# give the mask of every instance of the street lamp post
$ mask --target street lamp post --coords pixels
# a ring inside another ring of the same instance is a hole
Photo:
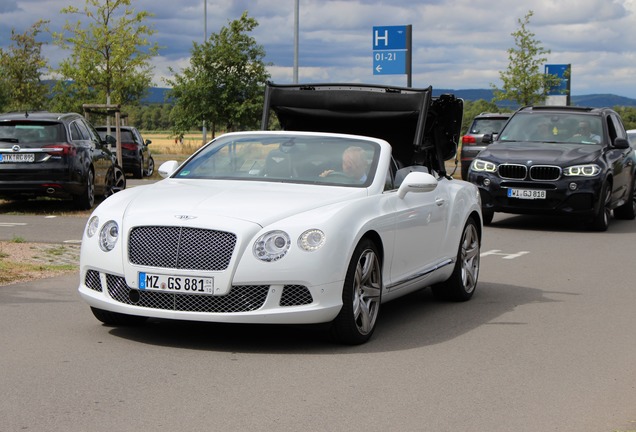
[[[293,78],[293,83],[296,84],[298,83],[298,67],[299,33],[299,0],[295,0],[294,15],[294,55]]]
[[[204,38],[203,42],[204,44],[207,40],[207,0],[203,0],[204,6]],[[202,124],[202,144],[205,144],[207,140],[206,122],[204,118]]]

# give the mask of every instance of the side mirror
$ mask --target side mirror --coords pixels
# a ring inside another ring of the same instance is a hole
[[[626,149],[630,147],[629,142],[627,139],[618,137],[616,137],[613,144],[614,148],[619,149]]]
[[[147,139],[146,138],[145,143],[146,146],[151,144],[152,142],[151,140]]]
[[[167,178],[168,177],[173,173],[175,172],[179,165],[178,161],[172,160],[164,162],[159,168],[158,171],[159,175],[163,178]]]
[[[493,142],[494,138],[494,134],[484,134],[482,138],[482,143],[487,144],[489,144]]]
[[[106,135],[104,140],[107,144],[112,146],[116,146],[117,140],[116,142],[116,138],[110,135]]]
[[[438,181],[431,174],[422,172],[410,172],[405,178],[398,190],[398,196],[403,199],[407,193],[414,193],[431,192],[437,187]]]

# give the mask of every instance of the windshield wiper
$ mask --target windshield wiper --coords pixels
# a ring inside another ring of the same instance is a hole
[[[20,141],[16,138],[2,137],[0,137],[0,142],[8,142],[13,143],[17,143]]]

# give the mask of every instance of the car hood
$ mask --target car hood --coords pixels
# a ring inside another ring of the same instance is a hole
[[[151,185],[137,187],[120,192],[111,197],[99,207],[106,206],[103,210],[108,211],[108,206],[117,208],[125,207],[125,218],[140,221],[180,218],[197,218],[239,220],[254,223],[263,227],[282,219],[331,204],[349,201],[367,196],[367,189],[361,188],[335,187],[247,181],[198,180],[167,179]]]
[[[530,161],[535,165],[539,164],[556,165],[563,166],[575,163],[585,163],[593,161],[598,158],[602,149],[601,145],[596,145],[573,143],[553,143],[531,142],[493,142],[486,149],[479,153],[478,158],[500,163],[515,163],[526,164]]]

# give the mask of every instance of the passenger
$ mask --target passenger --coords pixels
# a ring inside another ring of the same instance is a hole
[[[601,142],[601,137],[598,135],[593,133],[592,129],[589,122],[584,120],[579,122],[577,132],[571,138],[575,141],[583,141],[587,142],[589,141],[599,143]]]

